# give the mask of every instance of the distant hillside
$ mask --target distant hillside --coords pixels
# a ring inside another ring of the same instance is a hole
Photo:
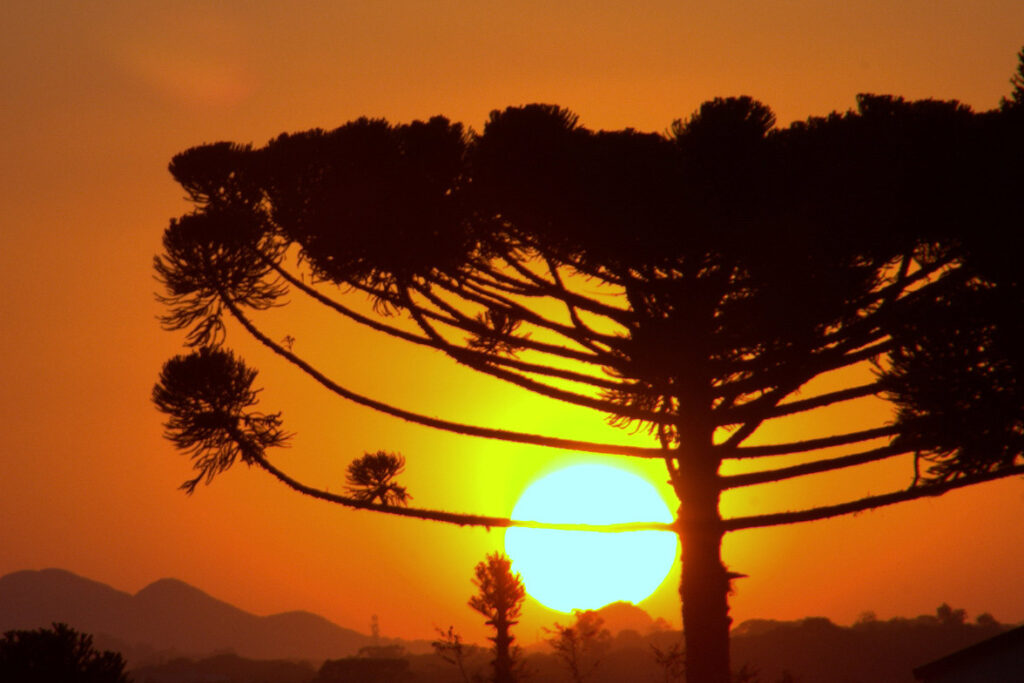
[[[194,587],[175,579],[160,579],[132,595],[61,569],[47,569],[39,571],[20,571],[0,577],[0,631],[46,627],[55,622],[64,622],[81,631],[94,634],[96,644],[102,648],[120,650],[131,663],[159,653],[196,656],[217,652],[231,651],[243,657],[266,659],[305,659],[314,661],[351,655],[372,642],[370,637],[339,626],[315,614],[298,611],[259,617],[214,598]]]
[[[307,612],[290,612],[262,617],[250,614],[175,579],[161,579],[132,595],[62,570],[20,571],[0,578],[0,631],[45,627],[60,621],[92,636],[97,647],[122,652],[131,668],[146,674],[139,683],[199,683],[218,680],[247,683],[271,680],[308,683],[323,660],[353,656],[372,639]],[[775,683],[787,672],[798,683],[912,683],[912,669],[1008,629],[986,613],[970,623],[965,613],[943,604],[931,615],[882,621],[867,615],[849,628],[820,617],[787,622],[760,619],[742,622],[732,631],[732,660],[736,671],[745,665],[761,683]],[[592,673],[589,683],[662,683],[666,674],[655,662],[653,646],[666,653],[682,636],[631,603],[615,603],[599,611],[613,636],[599,666]],[[428,642],[389,641],[403,646],[410,654],[410,669],[421,683],[449,683],[458,671],[432,653]],[[545,643],[523,649],[527,668],[535,674],[532,679],[549,683],[570,683],[565,667]],[[485,647],[467,646],[467,670],[486,676],[491,658]],[[307,660],[310,664],[269,660]],[[568,614],[561,623],[572,623]]]

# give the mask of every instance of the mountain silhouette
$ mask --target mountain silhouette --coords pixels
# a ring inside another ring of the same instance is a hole
[[[97,644],[123,651],[130,660],[146,653],[167,652],[193,656],[231,650],[241,656],[265,659],[298,659],[319,660],[349,656],[373,642],[370,637],[339,626],[318,615],[300,610],[267,616],[257,616],[217,599],[178,579],[160,579],[132,595],[61,569],[19,571],[0,577],[0,631],[46,627],[55,622],[63,622],[80,631],[95,634]]]

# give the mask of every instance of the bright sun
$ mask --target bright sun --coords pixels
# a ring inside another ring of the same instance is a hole
[[[505,548],[513,563],[513,569],[521,573],[527,592],[550,609],[566,612],[576,609],[596,609],[615,601],[639,602],[649,596],[667,576],[677,555],[678,538],[672,532],[650,531],[604,533],[511,528],[506,531]],[[599,465],[576,465],[557,471],[533,483],[520,497],[512,513],[513,519],[560,523],[605,524],[642,521],[672,522],[672,514],[654,488],[642,478],[617,468]]]

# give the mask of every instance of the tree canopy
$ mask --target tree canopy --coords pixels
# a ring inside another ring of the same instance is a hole
[[[0,640],[0,680],[21,683],[130,683],[130,679],[125,672],[125,662],[120,653],[96,650],[93,646],[91,635],[80,633],[63,623],[56,623],[50,629],[43,628],[32,630],[14,630],[6,632]]]
[[[683,613],[693,680],[726,680],[729,575],[718,555],[723,533],[851,513],[1024,472],[1024,294],[1019,271],[1019,194],[1024,128],[1018,73],[1014,95],[997,110],[979,113],[956,101],[909,101],[897,96],[859,95],[856,109],[778,127],[770,108],[746,96],[711,100],[663,134],[588,130],[565,108],[539,103],[492,112],[481,133],[441,117],[405,124],[363,118],[333,129],[281,135],[261,147],[223,142],[195,147],[175,157],[169,169],[195,203],[194,210],[169,223],[155,268],[165,287],[165,327],[185,331],[193,352],[168,362],[154,395],[173,441],[191,455],[199,474],[186,488],[227,468],[239,456],[299,491],[341,504],[462,524],[507,526],[518,521],[392,505],[392,501],[340,496],[295,480],[270,462],[267,450],[285,443],[279,416],[256,413],[249,398],[254,372],[222,347],[229,318],[278,356],[338,396],[404,420],[468,436],[664,461],[681,506],[673,528],[683,539]],[[652,442],[640,447],[486,427],[418,413],[356,392],[262,330],[259,313],[282,304],[289,290],[385,335],[439,351],[464,366],[538,395],[599,411],[614,425],[644,430]],[[800,510],[721,518],[718,497],[727,490],[860,466],[892,458],[908,461],[907,488]],[[891,402],[892,415],[870,427],[806,436],[786,443],[749,443],[767,424],[870,396]],[[867,364],[863,379],[807,397],[800,393],[813,379]],[[725,475],[722,463],[799,454],[802,462]],[[217,381],[226,400],[201,399],[206,381]],[[368,296],[376,314],[362,314],[347,297]],[[210,366],[191,381],[191,363]]]

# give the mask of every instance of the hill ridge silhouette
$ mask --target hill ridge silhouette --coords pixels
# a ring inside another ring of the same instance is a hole
[[[121,651],[130,660],[138,660],[159,653],[195,656],[227,651],[246,657],[319,660],[351,655],[372,642],[371,637],[336,624],[322,616],[308,611],[296,610],[262,616],[253,614],[212,596],[180,579],[162,577],[131,594],[63,569],[49,568],[40,570],[20,570],[0,577],[0,631],[46,627],[55,622],[64,622],[76,629],[94,634],[98,645]]]
[[[62,569],[21,570],[0,577],[0,630],[48,627],[53,621],[63,621],[80,631],[91,633],[98,648],[122,652],[132,669],[154,664],[156,670],[201,669],[212,656],[222,664],[267,672],[290,663],[279,660],[306,660],[317,667],[322,660],[349,657],[373,642],[369,636],[338,626],[321,615],[298,609],[259,617],[218,599],[179,579],[166,578],[154,581],[133,595]],[[879,620],[870,613],[850,626],[840,626],[823,617],[807,617],[798,620],[752,619],[739,623],[732,633],[737,667],[750,663],[764,681],[777,680],[787,670],[802,683],[834,683],[839,680],[879,683],[910,683],[911,669],[1009,629],[986,613],[969,622],[964,611],[941,605],[934,615]],[[596,673],[592,683],[663,680],[651,657],[651,644],[665,650],[680,639],[680,632],[652,619],[642,608],[628,603],[614,603],[599,611],[614,636],[607,660]],[[430,653],[429,641],[384,640],[381,644],[402,644],[412,655],[413,670],[427,683],[451,679],[446,664]],[[554,683],[568,680],[546,643],[523,648],[532,666]],[[486,648],[472,648],[483,670],[489,666]],[[305,676],[307,669],[293,667],[288,675]],[[204,659],[196,664],[176,657]]]

